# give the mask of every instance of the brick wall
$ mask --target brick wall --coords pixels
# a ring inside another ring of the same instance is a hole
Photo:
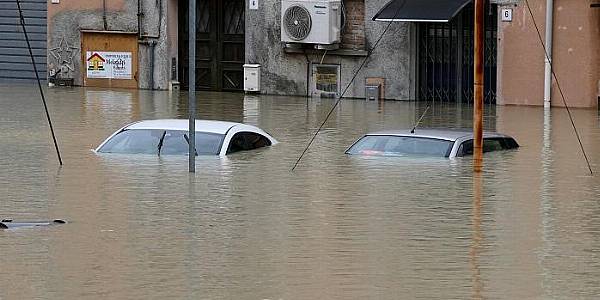
[[[350,49],[365,49],[365,0],[343,0],[346,12],[346,21],[345,28],[342,34],[342,39],[341,48]]]

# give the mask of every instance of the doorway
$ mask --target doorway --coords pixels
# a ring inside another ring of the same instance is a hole
[[[245,59],[245,0],[196,0],[196,86],[198,90],[225,91],[243,91],[243,66]],[[179,72],[179,79],[183,86],[187,87],[189,82],[188,73],[188,12],[189,2],[186,0],[179,3]]]
[[[418,27],[418,85],[417,90],[420,100],[425,101],[457,102],[473,103],[474,72],[473,59],[474,46],[473,35],[474,12],[473,4],[469,4],[456,16],[449,23],[421,23]],[[484,102],[488,104],[496,103],[496,90],[497,32],[497,5],[493,4],[486,3],[487,11],[484,20],[485,27],[484,72]]]

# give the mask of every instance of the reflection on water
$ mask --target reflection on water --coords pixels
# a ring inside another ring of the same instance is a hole
[[[332,100],[211,93],[198,93],[198,117],[250,123],[267,130],[282,143],[273,147],[222,158],[204,157],[197,159],[197,175],[188,174],[186,157],[158,157],[98,156],[89,151],[125,123],[141,119],[187,117],[187,95],[147,91],[75,89],[50,89],[47,94],[65,165],[59,169],[37,93],[30,87],[0,87],[0,154],[1,217],[17,219],[67,218],[69,225],[32,230],[0,232],[2,248],[0,291],[1,299],[139,299],[146,298],[237,299],[432,299],[499,298],[510,299],[593,298],[600,293],[600,180],[589,176],[564,109],[553,109],[551,119],[544,120],[543,108],[523,107],[486,107],[485,128],[514,135],[523,147],[513,152],[486,154],[482,178],[472,178],[472,160],[369,158],[343,155],[344,150],[362,134],[375,130],[411,127],[425,109],[425,105],[403,102],[378,103],[353,100],[342,101],[295,172],[289,170],[331,107]],[[423,120],[423,127],[470,127],[471,106],[434,105]],[[599,169],[600,130],[597,110],[573,111],[594,169]]]

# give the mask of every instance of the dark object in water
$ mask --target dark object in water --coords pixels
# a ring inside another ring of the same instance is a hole
[[[60,219],[56,219],[48,221],[31,221],[19,222],[15,222],[14,223],[12,219],[3,219],[0,223],[0,229],[9,229],[26,227],[49,226],[62,224],[66,224],[66,221]]]

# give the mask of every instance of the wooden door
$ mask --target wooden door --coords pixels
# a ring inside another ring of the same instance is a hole
[[[133,33],[117,33],[95,32],[82,32],[81,41],[81,55],[83,83],[84,86],[93,87],[124,88],[138,88],[138,43],[137,34]],[[109,63],[100,61],[107,58],[90,57],[97,53],[123,53],[126,57],[123,67],[128,71],[115,76],[91,76],[90,68],[88,62],[92,59],[97,59],[99,63]],[[125,65],[128,63],[132,65]]]
[[[203,90],[228,91],[241,91],[243,87],[243,66],[245,59],[245,2],[241,0],[197,0],[196,13],[196,88]],[[185,87],[188,83],[188,2],[183,0],[179,7],[179,34],[180,80]]]

